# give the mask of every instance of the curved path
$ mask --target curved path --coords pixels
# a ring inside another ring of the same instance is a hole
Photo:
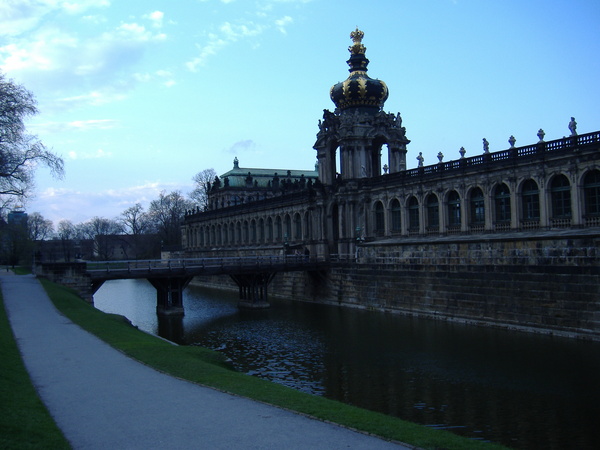
[[[274,407],[168,376],[127,357],[73,323],[56,310],[39,282],[32,276],[16,276],[1,270],[0,279],[5,305],[16,340],[33,383],[46,406],[73,447],[77,449],[161,449],[224,448],[263,449],[398,449],[409,448]]]

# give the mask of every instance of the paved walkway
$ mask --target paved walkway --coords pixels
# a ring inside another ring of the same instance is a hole
[[[74,449],[196,449],[200,448],[221,449],[347,449],[399,449],[408,448],[297,414],[181,380],[158,372],[123,355],[70,321],[55,309],[39,282],[32,276],[16,276],[1,270],[0,283],[9,320],[28,371],[41,398]]]

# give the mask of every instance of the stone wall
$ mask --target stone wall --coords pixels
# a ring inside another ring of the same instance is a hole
[[[35,275],[47,278],[51,281],[57,283],[64,285],[73,289],[86,301],[93,303],[92,281],[86,271],[86,263],[43,263],[35,266]]]
[[[424,245],[420,242],[406,243],[369,244],[363,247],[358,265],[346,268],[336,268],[326,271],[283,273],[277,274],[269,288],[269,296],[398,313],[430,318],[587,339],[600,340],[600,238],[596,236],[570,236],[562,239],[472,239],[465,241],[452,240]],[[218,279],[197,279],[196,283],[237,289],[225,276]]]

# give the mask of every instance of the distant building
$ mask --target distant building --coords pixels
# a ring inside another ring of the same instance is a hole
[[[318,166],[313,170],[289,170],[246,168],[240,168],[237,156],[233,162],[233,168],[215,179],[208,187],[209,209],[216,209],[245,204],[303,190],[315,183],[318,178]]]
[[[63,240],[59,239],[40,241],[36,241],[37,254],[36,259],[40,262],[67,262],[79,260],[120,260],[153,259],[160,258],[160,241],[157,235],[141,235],[137,236],[123,235],[100,235],[93,239],[75,239]]]
[[[8,213],[7,220],[8,225],[11,226],[11,225],[27,227],[28,214],[24,210],[22,207],[17,207],[17,208]]]
[[[146,259],[159,258],[161,253],[160,240],[157,235],[98,235],[94,241],[93,259],[108,260],[125,260]]]

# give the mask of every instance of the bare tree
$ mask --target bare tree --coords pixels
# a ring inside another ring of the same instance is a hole
[[[84,223],[84,233],[85,237],[89,239],[93,239],[97,236],[102,235],[108,235],[117,234],[121,233],[122,229],[119,223],[114,220],[104,218],[96,216]]]
[[[94,244],[94,252],[97,257],[103,260],[113,257],[115,249],[120,243],[115,241],[111,236],[119,234],[122,232],[122,227],[117,221],[96,216],[83,224],[81,230],[84,238],[93,240]]]
[[[32,241],[46,240],[52,237],[54,232],[52,220],[47,220],[38,212],[34,212],[28,215],[27,222],[29,237]]]
[[[158,239],[154,236],[147,234],[151,229],[151,223],[148,215],[144,210],[141,204],[139,203],[125,210],[120,216],[119,221],[125,234],[129,237],[128,241],[128,245],[125,250],[129,259],[130,257],[140,258],[156,256],[157,251],[159,251],[158,244]]]
[[[170,246],[175,246],[181,244],[181,232],[180,227],[186,211],[193,207],[192,203],[186,200],[179,191],[174,191],[168,194],[162,191],[158,199],[151,202],[148,212],[151,222],[157,233],[158,233],[163,245]]]
[[[136,203],[135,205],[122,212],[119,221],[125,234],[135,236],[145,233],[149,228],[149,221],[146,213],[140,203]]]
[[[69,262],[74,255],[74,251],[73,240],[76,235],[76,229],[72,222],[68,220],[62,220],[58,223],[57,230],[57,238],[61,241],[63,253],[63,257],[64,261]]]
[[[4,202],[21,201],[30,196],[34,185],[34,171],[40,165],[48,167],[55,176],[60,177],[64,174],[64,163],[62,159],[51,152],[34,136],[26,134],[24,119],[37,113],[36,103],[33,94],[11,80],[7,81],[2,73],[0,73],[0,197]]]
[[[208,193],[210,189],[211,183],[215,178],[217,174],[214,169],[210,168],[211,169],[205,169],[195,175],[192,179],[196,184],[194,189],[189,195],[190,199],[199,205],[200,209],[204,211],[208,209]]]

